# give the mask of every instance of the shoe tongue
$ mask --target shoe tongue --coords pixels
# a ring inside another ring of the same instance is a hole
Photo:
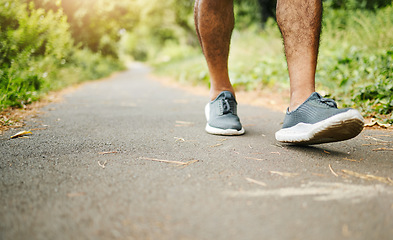
[[[223,95],[224,99],[233,99],[233,96],[231,92],[227,91],[223,91],[221,94],[222,97]]]
[[[315,92],[314,93],[313,92],[309,98],[311,100],[315,99],[319,99],[320,102],[328,105],[331,107],[337,108],[337,106],[336,102],[332,99],[322,97],[319,93]]]
[[[310,95],[309,99],[321,99],[322,97],[319,93],[315,92],[314,92]]]

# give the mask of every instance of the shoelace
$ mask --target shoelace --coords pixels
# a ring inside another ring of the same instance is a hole
[[[232,113],[231,108],[231,106],[228,100],[229,99],[222,99],[223,110],[223,114]]]
[[[321,96],[320,100],[321,102],[330,106],[331,107],[337,108],[337,104],[336,103],[333,99],[327,98],[322,98]]]

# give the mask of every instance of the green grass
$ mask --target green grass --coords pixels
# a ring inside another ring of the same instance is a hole
[[[355,10],[335,10],[327,8],[324,13],[323,30],[316,79],[316,84],[319,91],[336,100],[341,107],[353,107],[361,110],[364,115],[379,118],[383,118],[385,122],[393,123],[392,111],[393,110],[393,7],[389,6],[376,12]],[[235,30],[233,34],[229,64],[231,81],[235,88],[250,90],[269,88],[273,91],[278,91],[289,88],[289,82],[286,63],[279,31],[274,22],[269,22],[263,31],[254,26],[241,30]],[[155,60],[150,62],[156,69],[157,74],[171,76],[183,82],[208,85],[209,77],[205,61],[200,50],[189,47],[188,52],[181,57],[171,58],[171,49],[165,49],[166,61]]]
[[[360,109],[364,115],[373,117],[382,118],[387,122],[393,123],[392,113],[393,109],[393,90],[392,86],[393,78],[393,30],[393,7],[391,6],[374,12],[366,11],[352,11],[351,14],[343,10],[329,10],[325,15],[325,25],[319,60],[318,71],[317,77],[320,81],[318,86],[328,92],[344,106],[356,107]]]

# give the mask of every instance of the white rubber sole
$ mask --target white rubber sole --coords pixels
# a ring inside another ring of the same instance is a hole
[[[364,119],[357,110],[352,109],[347,111],[333,116],[320,122],[314,124],[310,124],[300,123],[292,127],[279,130],[275,135],[277,141],[286,143],[301,144],[307,145],[324,143],[341,141],[349,139],[354,137],[358,135],[362,130],[364,126]]]
[[[207,122],[205,129],[205,131],[209,133],[210,134],[219,135],[230,136],[241,135],[245,133],[243,126],[241,130],[231,129],[223,129],[217,128],[210,126]],[[210,104],[208,103],[205,107],[205,116],[207,121],[209,121],[210,111]]]

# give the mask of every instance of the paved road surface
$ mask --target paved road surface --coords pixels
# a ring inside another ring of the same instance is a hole
[[[298,147],[277,144],[273,135],[279,128],[284,114],[240,103],[239,113],[247,133],[239,137],[226,137],[209,135],[204,132],[205,121],[203,111],[207,99],[178,89],[165,87],[147,77],[148,69],[140,66],[135,67],[109,80],[90,83],[65,96],[65,102],[50,105],[42,109],[45,113],[28,121],[26,128],[36,129],[29,138],[8,139],[19,130],[10,130],[0,136],[0,239],[224,239],[393,239],[393,152],[385,150],[393,148],[393,133],[367,130],[354,140],[311,147]]]

